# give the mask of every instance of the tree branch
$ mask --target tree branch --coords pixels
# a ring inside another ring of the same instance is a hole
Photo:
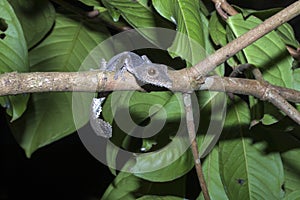
[[[115,91],[135,90],[140,91],[144,91],[136,81],[133,75],[128,72],[124,73],[124,80],[120,79],[114,80],[114,72],[90,71],[85,72],[44,72],[18,73],[14,72],[2,74],[0,76],[0,96],[21,94],[26,93],[57,92],[92,92]],[[195,90],[207,90],[233,93],[254,96],[258,98],[263,98],[264,93],[266,86],[256,80],[237,78],[213,76],[204,78],[204,83],[199,86]],[[195,86],[191,85],[188,75],[180,70],[178,71],[170,71],[169,75],[173,82],[173,86],[172,91],[186,92],[194,90]],[[272,85],[268,86],[277,91],[282,97],[291,102],[300,102],[300,91]],[[181,76],[181,80],[177,78]]]
[[[280,87],[276,86],[263,84],[261,81],[235,78],[224,78],[212,76],[213,77],[205,77],[205,75],[214,69],[220,64],[233,55],[280,25],[291,19],[300,13],[300,0],[271,17],[261,24],[228,44],[193,67],[175,71],[170,70],[169,75],[173,83],[172,91],[188,92],[195,90],[206,90],[226,92],[248,95],[252,95],[263,100],[268,100],[280,109],[285,105],[282,100],[286,99],[287,101],[296,102],[300,102],[300,92],[295,90]],[[122,90],[135,90],[144,91],[137,83],[133,75],[127,72],[123,75],[126,80],[126,85],[122,79],[114,80],[114,73],[95,71],[88,72],[44,72],[24,73],[20,74],[15,72],[0,75],[0,96],[27,93],[57,91],[73,91],[96,92]],[[297,111],[291,106],[287,108],[292,116]],[[277,102],[274,102],[278,96],[284,97]],[[277,95],[272,92],[264,93],[267,91],[276,91]],[[299,119],[294,119],[299,123]]]
[[[299,0],[289,6],[266,20],[261,24],[244,34],[237,38],[218,50],[213,54],[209,56],[205,59],[191,68],[189,68],[189,73],[194,79],[198,79],[205,76],[210,72],[214,70],[217,66],[221,64],[241,50],[246,47],[284,23],[290,20],[296,16],[300,14],[300,0]]]

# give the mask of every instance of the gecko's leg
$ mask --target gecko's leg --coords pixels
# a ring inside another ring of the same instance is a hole
[[[103,71],[105,71],[107,68],[107,63],[105,59],[103,57],[100,62],[100,66],[99,69]]]
[[[152,63],[150,59],[145,55],[142,55],[141,58],[147,63]]]
[[[128,66],[131,66],[131,62],[132,63],[129,57],[125,57],[127,58],[124,58],[122,65],[118,70],[118,72],[117,70],[114,78],[117,79],[119,77],[123,78],[121,79],[124,80],[125,80],[124,75],[123,77],[124,72],[128,70],[130,67]]]

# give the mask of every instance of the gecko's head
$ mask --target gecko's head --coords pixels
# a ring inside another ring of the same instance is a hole
[[[139,74],[140,77],[138,77],[139,79],[144,81],[144,82],[152,84],[158,86],[162,87],[171,88],[172,86],[172,81],[169,76],[168,74],[168,70],[166,65],[150,63],[149,64],[145,64],[142,68],[136,69],[140,71],[136,74]]]

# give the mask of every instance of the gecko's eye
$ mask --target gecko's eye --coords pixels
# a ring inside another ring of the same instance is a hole
[[[156,69],[151,68],[149,69],[148,70],[148,74],[151,76],[155,76],[157,72]]]

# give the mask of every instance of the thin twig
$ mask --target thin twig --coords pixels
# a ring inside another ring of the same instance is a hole
[[[266,90],[266,85],[265,85],[260,82],[256,80],[253,80],[241,78],[234,78],[213,76],[214,77],[207,77],[205,80],[205,84],[202,85],[197,89],[202,90],[206,90],[224,92],[228,92],[238,94],[247,95],[251,95],[256,97],[260,99],[262,99],[264,95],[264,91]],[[279,93],[282,97],[291,102],[298,103],[300,102],[300,91],[295,90],[278,86],[276,86],[269,84],[268,87],[271,88]]]
[[[287,49],[291,56],[298,61],[300,61],[300,48],[295,49],[289,46],[286,46]]]
[[[300,14],[300,0],[297,1],[289,6],[266,20],[261,24],[227,44],[227,45],[221,48],[211,55],[193,67],[189,68],[188,73],[196,80],[207,75],[210,72],[214,70],[217,66],[221,64],[234,55],[257,40],[278,27],[279,26],[295,17]]]
[[[259,69],[257,68],[252,68],[252,74],[253,74],[255,79],[261,82],[265,82],[263,83],[267,82],[263,79],[263,76]]]
[[[286,101],[274,88],[268,86],[271,85],[266,81],[263,79],[263,75],[262,74],[258,68],[253,68],[252,71],[253,74],[256,80],[257,80],[266,87],[265,93],[262,97],[261,99],[264,100],[266,100],[270,102],[285,113],[286,114],[292,119],[299,124],[300,124],[300,115],[299,111]]]
[[[300,125],[300,115],[299,111],[290,104],[276,91],[267,87],[267,91],[266,89],[265,94],[262,99],[262,100],[266,100],[270,102],[286,114],[293,120]]]
[[[189,137],[191,144],[191,148],[194,160],[196,170],[198,177],[198,178],[203,194],[205,200],[210,200],[210,198],[209,194],[205,180],[203,173],[200,157],[199,158],[198,146],[196,140],[195,126],[193,114],[193,108],[192,104],[191,95],[188,93],[183,93],[184,107],[185,107],[186,117],[187,126]]]
[[[244,73],[244,71],[248,69],[253,67],[253,65],[248,63],[244,64],[241,64],[235,67],[231,73],[230,73],[229,77],[237,77],[239,75]]]
[[[228,19],[228,16],[226,12],[225,13],[221,6],[223,4],[219,1],[215,3],[215,6],[216,10],[223,19],[226,20]]]
[[[212,0],[213,3],[214,1],[216,8],[217,6],[221,8],[221,9],[216,10],[219,12],[222,8],[221,14],[225,12],[224,11],[231,16],[238,14],[238,12],[229,4],[228,3],[226,0]]]

